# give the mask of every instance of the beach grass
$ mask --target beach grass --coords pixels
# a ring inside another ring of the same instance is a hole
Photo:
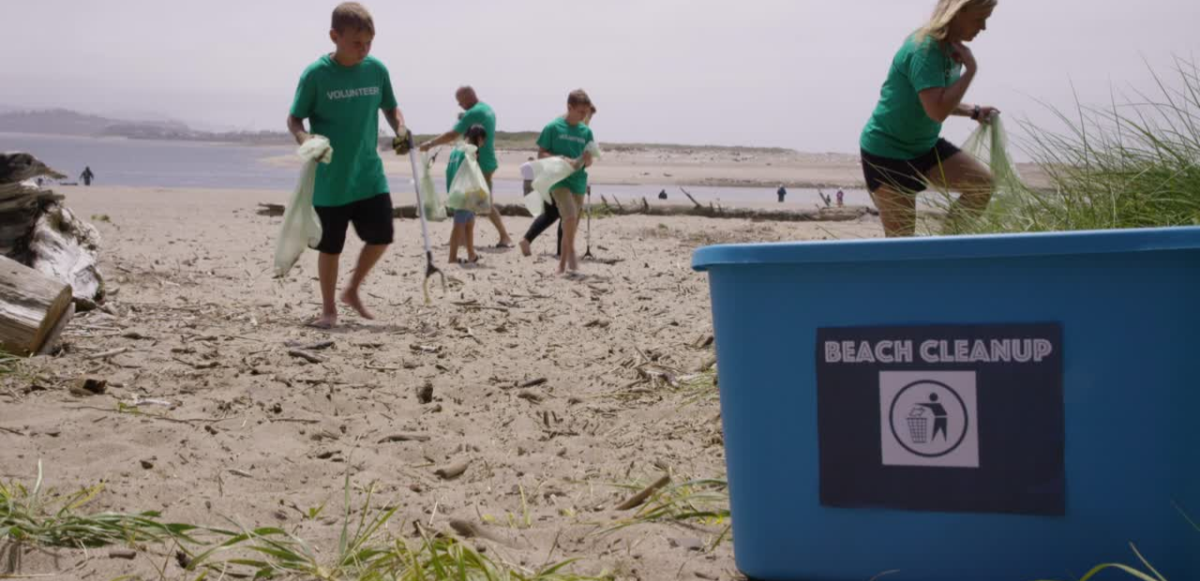
[[[419,528],[420,540],[411,542],[394,535],[388,527],[400,508],[396,506],[373,506],[375,486],[367,486],[365,500],[356,508],[352,502],[349,475],[345,481],[345,507],[337,546],[328,551],[278,527],[211,527],[162,521],[160,512],[149,511],[133,514],[108,512],[86,513],[82,510],[105,489],[99,484],[71,494],[60,494],[45,487],[43,467],[39,461],[37,478],[30,487],[17,482],[0,483],[0,579],[19,574],[25,548],[60,549],[94,549],[116,545],[144,550],[153,545],[178,549],[177,560],[193,578],[296,578],[336,581],[587,581],[605,579],[580,575],[567,571],[575,562],[574,558],[545,564],[536,568],[518,567],[486,556],[482,550],[452,537]],[[165,566],[156,565],[165,579]]]
[[[1109,105],[1095,106],[1078,103],[1074,112],[1049,108],[1059,122],[1057,128],[1024,121],[1017,143],[1048,177],[1048,187],[1034,189],[1008,179],[997,180],[997,192],[987,211],[975,222],[962,225],[954,233],[1046,232],[1200,225],[1200,71],[1195,60],[1176,59],[1171,74],[1164,75],[1150,68],[1155,87],[1152,92],[1136,91],[1123,95],[1114,94]],[[948,208],[952,201],[946,192],[935,193],[933,205]]]
[[[86,513],[83,509],[103,491],[103,485],[95,485],[70,494],[61,494],[45,487],[43,467],[39,460],[36,480],[30,487],[17,482],[0,483],[0,572],[15,572],[20,570],[22,556],[26,547],[80,549],[91,549],[113,546],[135,546],[140,544],[181,543],[198,543],[192,535],[203,530],[195,525],[162,522],[160,513],[152,511],[130,514],[111,512]]]
[[[714,549],[730,537],[731,530],[728,487],[728,481],[722,478],[688,480],[679,484],[666,486],[652,494],[632,516],[617,521],[601,532],[607,533],[642,524],[668,522],[716,530],[708,544],[708,550]],[[630,490],[640,488],[636,485],[630,485]]]
[[[188,571],[203,571],[223,575],[231,573],[262,579],[278,577],[296,577],[326,581],[583,581],[593,579],[565,571],[575,560],[566,560],[531,569],[517,568],[491,559],[478,549],[449,536],[436,535],[418,525],[419,541],[411,543],[392,534],[388,527],[398,511],[398,506],[372,506],[375,486],[367,486],[366,498],[356,511],[359,517],[353,519],[350,478],[347,474],[344,489],[344,510],[341,531],[336,549],[323,558],[324,552],[298,536],[276,527],[242,528],[235,530],[215,530],[226,540],[189,559]]]

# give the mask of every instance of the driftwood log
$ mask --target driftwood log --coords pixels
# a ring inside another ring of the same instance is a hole
[[[740,219],[756,221],[803,222],[838,222],[855,221],[867,215],[878,215],[875,209],[863,206],[848,206],[840,208],[815,208],[811,210],[783,211],[716,207],[696,204],[690,207],[679,205],[651,205],[644,199],[643,204],[634,206],[608,205],[604,199],[594,207],[602,208],[605,215],[693,216],[711,218]],[[497,204],[502,216],[531,217],[530,212],[522,204]],[[257,213],[264,216],[283,216],[284,205],[260,203]],[[417,219],[417,207],[412,205],[394,207],[393,213],[396,218]]]
[[[43,176],[62,180],[65,176],[49,168],[28,153],[0,153],[0,254],[32,268],[71,287],[76,306],[81,310],[91,310],[104,300],[103,278],[97,267],[97,254],[100,242],[99,233],[92,225],[76,217],[63,203],[64,197],[47,188],[40,187],[28,180]]]
[[[74,313],[71,286],[61,282],[8,258],[0,257],[0,348],[15,355],[31,355],[44,353],[55,344],[60,333]]]
[[[96,254],[99,246],[99,235],[94,227],[78,218],[64,205],[62,196],[33,182],[37,177],[66,178],[28,153],[0,153],[0,348],[21,355],[45,352],[54,346],[61,331],[77,309],[84,310],[95,308],[104,298],[103,280],[97,266]]]

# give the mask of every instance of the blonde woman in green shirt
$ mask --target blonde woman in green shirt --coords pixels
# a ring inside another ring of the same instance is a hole
[[[907,38],[892,62],[878,105],[861,135],[862,163],[867,186],[878,209],[887,237],[912,236],[916,231],[916,195],[930,185],[942,190],[959,192],[960,196],[952,207],[947,220],[950,229],[987,209],[993,189],[993,179],[988,168],[940,136],[943,122],[950,116],[964,116],[985,124],[998,111],[991,107],[965,103],[964,99],[978,71],[978,65],[968,44],[984,30],[999,0],[940,0],[929,23]]]

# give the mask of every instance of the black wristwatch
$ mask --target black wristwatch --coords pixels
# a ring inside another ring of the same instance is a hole
[[[974,105],[970,118],[977,121],[979,120],[981,113],[981,107],[978,105]]]

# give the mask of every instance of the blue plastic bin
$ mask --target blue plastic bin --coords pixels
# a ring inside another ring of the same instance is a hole
[[[1200,581],[1200,534],[1185,516],[1200,520],[1200,227],[1048,234],[716,246],[697,250],[692,265],[710,279],[737,566],[750,578],[773,581],[863,581],[885,573],[888,581],[1014,581],[1079,578],[1097,564],[1119,562],[1140,567],[1131,543],[1170,581]],[[969,402],[945,390],[942,380],[923,382],[887,370],[881,359],[908,360],[902,371],[919,374],[928,365],[939,378],[975,377]],[[947,447],[973,429],[976,450],[953,449],[957,459],[925,459],[920,445]],[[985,337],[977,362],[962,356],[979,347],[955,342],[955,335]],[[997,478],[967,484],[1000,461],[1009,463]],[[1054,352],[1035,365],[1029,351],[1035,344]],[[893,441],[915,449],[887,459]],[[1044,343],[1022,343],[1023,332],[1048,337]],[[858,336],[896,339],[860,345]],[[917,465],[883,465],[909,456]],[[1037,446],[1026,464],[1019,459],[1030,445]],[[1015,342],[990,344],[988,339],[1011,336]],[[1007,363],[1024,350],[1025,363]],[[1128,579],[1114,572],[1095,579]],[[920,342],[905,347],[905,336]]]

